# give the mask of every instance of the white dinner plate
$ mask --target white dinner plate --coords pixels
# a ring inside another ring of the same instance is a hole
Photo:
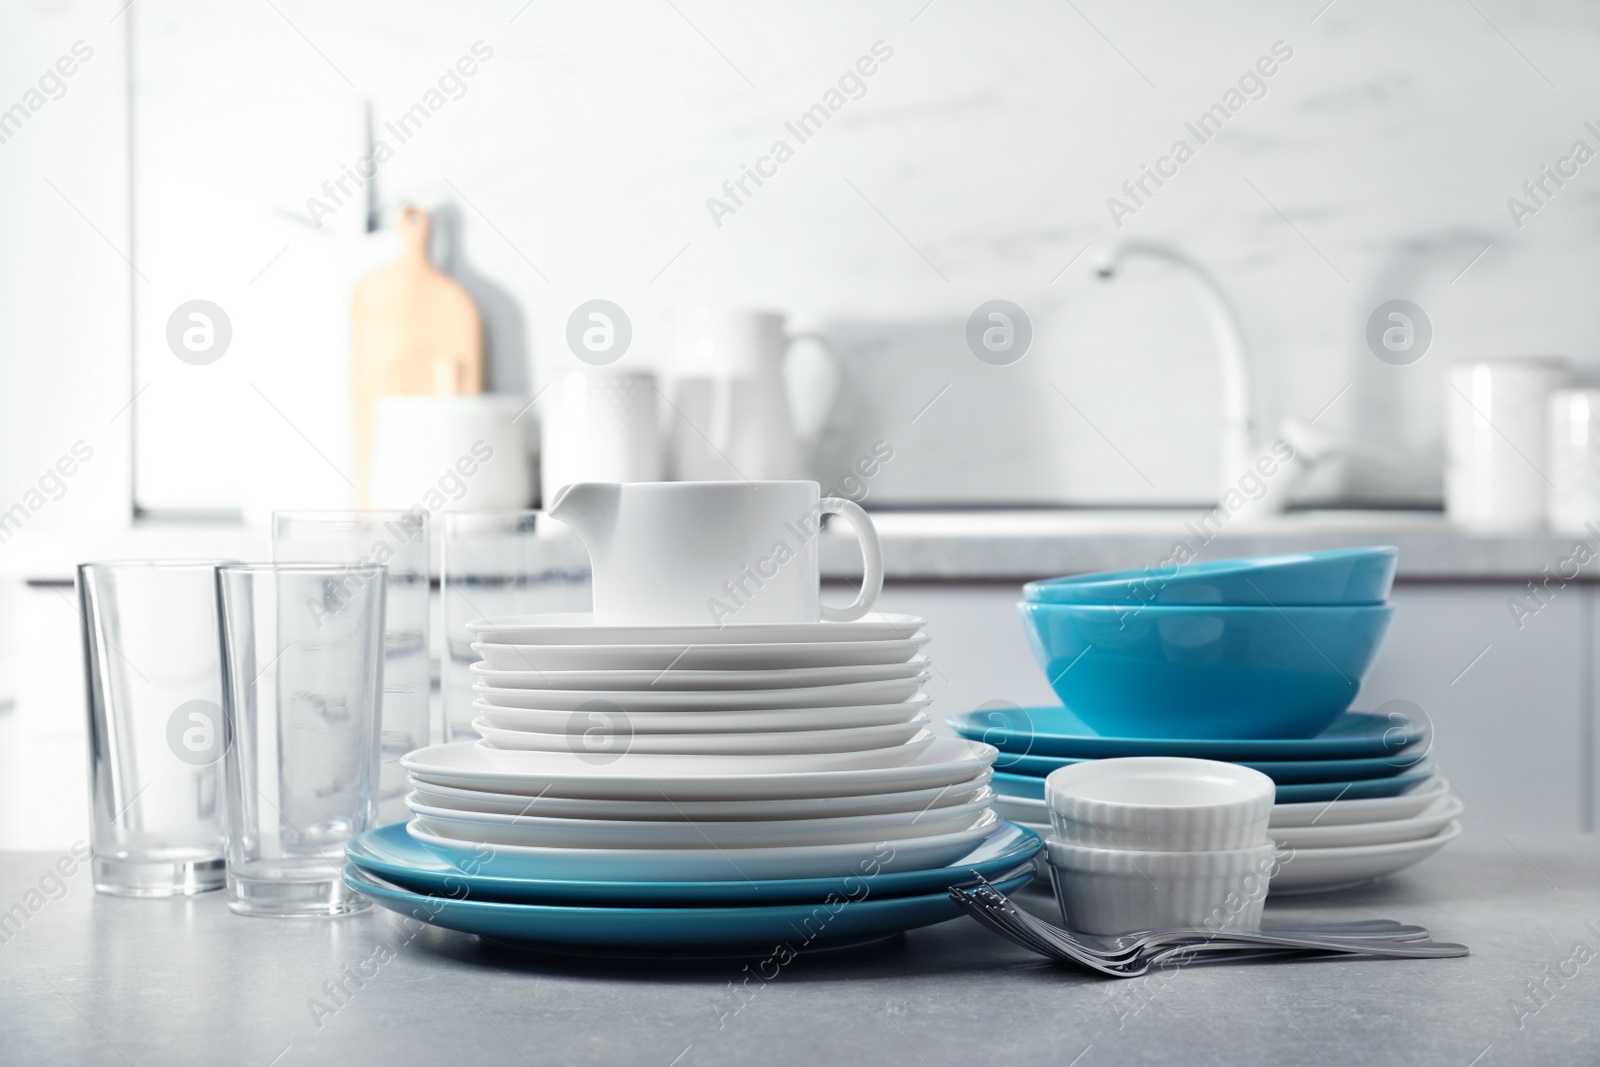
[[[771,772],[751,765],[757,761],[795,757],[683,757],[640,755],[625,756],[610,764],[599,764],[571,753],[500,753],[470,741],[428,746],[402,756],[401,764],[421,781],[453,787],[518,795],[652,800],[785,799],[812,797],[849,797],[937,787],[966,781],[991,766],[999,751],[992,746],[959,738],[935,737],[918,749],[904,746],[910,756],[898,765],[826,771]]]
[[[904,723],[915,717],[931,703],[932,697],[923,692],[907,700],[884,704],[816,708],[689,711],[637,711],[628,714],[628,726],[637,734],[710,732],[714,733],[819,730]],[[473,708],[491,725],[504,729],[562,733],[574,729],[574,723],[580,721],[588,726],[604,724],[589,712],[526,708],[504,708],[476,700]]]
[[[930,638],[920,631],[903,640],[774,642],[710,644],[557,644],[517,645],[479,641],[470,645],[490,668],[517,670],[616,670],[620,669],[679,670],[768,670],[851,665],[899,663],[911,659]]]
[[[853,753],[904,745],[926,727],[930,720],[924,713],[904,723],[822,730],[715,733],[632,733],[624,723],[621,731],[597,735],[592,733],[596,726],[580,713],[570,732],[541,732],[499,728],[479,717],[471,727],[497,749],[515,751],[575,752],[608,755],[619,753],[698,755],[725,755]]]
[[[984,800],[930,811],[798,820],[765,820],[713,823],[574,819],[462,812],[423,805],[412,794],[406,802],[422,830],[465,843],[518,846],[611,849],[622,848],[720,848],[735,849],[855,843],[936,836],[965,830],[990,812]]]
[[[1286,845],[1297,849],[1365,846],[1417,840],[1434,835],[1462,813],[1464,805],[1458,797],[1446,796],[1437,799],[1422,814],[1412,818],[1365,823],[1318,825],[1302,827],[1280,827],[1268,830],[1270,837],[1280,845]]]
[[[593,766],[621,769],[630,775],[651,772],[658,774],[692,773],[695,769],[718,773],[730,771],[776,773],[796,773],[857,768],[883,768],[903,764],[932,743],[934,735],[926,729],[900,744],[865,750],[803,753],[656,753],[628,751],[625,735],[597,734],[586,748],[570,749],[563,740],[561,748],[552,750],[504,749],[484,738],[476,743],[494,763],[518,771],[529,762],[569,756]]]
[[[744,710],[861,705],[899,702],[917,694],[928,675],[921,674],[908,679],[780,689],[693,691],[510,689],[474,683],[473,688],[479,699],[496,706],[556,710],[647,711]]]
[[[502,644],[610,645],[739,644],[807,642],[906,641],[923,628],[927,620],[916,616],[872,612],[862,619],[845,622],[811,622],[803,623],[672,625],[617,625],[596,623],[592,613],[537,614],[470,621],[466,627],[478,640]]]
[[[541,876],[548,879],[614,881],[719,881],[826,877],[873,871],[887,873],[947,865],[968,852],[999,825],[1000,817],[989,811],[967,828],[951,833],[919,838],[901,838],[854,843],[737,849],[579,849],[505,845],[485,846],[537,865]],[[463,842],[428,832],[412,821],[407,830],[422,843],[459,850]]]
[[[929,670],[929,660],[919,656],[902,663],[834,666],[771,670],[684,670],[678,669],[557,671],[491,669],[480,662],[470,665],[471,680],[495,687],[543,690],[599,690],[704,691],[781,689],[910,679]]]
[[[1418,840],[1350,847],[1299,848],[1286,858],[1280,857],[1280,867],[1270,882],[1269,894],[1322,892],[1355,887],[1407,868],[1426,859],[1460,834],[1461,824],[1453,820],[1436,834]]]
[[[1460,802],[1445,796],[1449,784],[1437,776],[1414,792],[1395,798],[1274,805],[1268,832],[1274,840],[1300,843],[1312,847],[1331,847],[1337,843],[1354,845],[1416,839],[1438,830],[1460,813]],[[1046,801],[1002,794],[996,801],[996,810],[1010,821],[1036,825],[1050,822]],[[1454,806],[1447,816],[1437,814],[1447,801]],[[1432,823],[1432,830],[1425,829],[1425,820]],[[1348,829],[1352,834],[1334,833]]]
[[[428,783],[413,777],[408,781],[413,795],[428,806],[453,810],[515,815],[534,814],[556,817],[644,821],[729,821],[786,820],[929,811],[977,800],[992,802],[997,798],[989,786],[993,772],[985,768],[972,778],[942,786],[857,796],[754,800],[739,798],[720,800],[615,800],[552,796],[531,797],[464,789]]]
[[[1410,791],[1394,797],[1302,803],[1275,804],[1269,823],[1269,830],[1284,827],[1337,825],[1411,818],[1420,814],[1449,789],[1448,782],[1437,774]]]

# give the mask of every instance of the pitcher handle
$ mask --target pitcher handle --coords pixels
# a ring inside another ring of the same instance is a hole
[[[851,621],[860,618],[873,608],[881,592],[883,583],[883,570],[881,546],[873,523],[865,511],[853,501],[836,497],[829,497],[822,500],[820,505],[822,514],[835,514],[844,518],[851,526],[862,551],[863,561],[863,577],[861,587],[854,601],[844,608],[821,604],[821,618],[827,621]]]
[[[825,356],[829,380],[816,412],[802,422],[794,402],[794,392],[788,380],[784,380],[784,390],[796,436],[803,454],[809,455],[824,427],[840,388],[842,377],[842,370],[839,357],[830,339],[819,332],[800,332],[785,336],[784,365],[788,365],[799,342],[810,342],[816,345]]]

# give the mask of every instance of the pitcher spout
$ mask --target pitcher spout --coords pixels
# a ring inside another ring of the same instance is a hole
[[[545,509],[548,515],[572,527],[589,547],[592,553],[599,546],[607,542],[617,514],[622,486],[617,483],[588,483],[580,482],[561,487]]]

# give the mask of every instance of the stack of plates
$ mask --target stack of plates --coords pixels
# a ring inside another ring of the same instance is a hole
[[[1346,712],[1316,737],[1280,740],[1180,740],[1108,737],[1096,734],[1064,706],[972,711],[947,720],[959,735],[996,746],[1002,752],[994,764],[998,811],[1005,817],[1044,834],[1049,832],[1043,777],[1060,767],[1091,759],[1133,756],[1184,756],[1237,762],[1265,773],[1277,783],[1276,804],[1268,832],[1280,847],[1280,867],[1271,884],[1272,893],[1326,891],[1359,885],[1421,862],[1459,834],[1461,805],[1427,758],[1430,738],[1425,727],[1397,715]]]
[[[786,943],[795,951],[863,942],[957,915],[944,890],[978,871],[1015,887],[1031,875],[1038,836],[1005,823],[993,809],[992,746],[933,735],[927,729],[923,619],[893,615],[846,623],[688,627],[596,625],[588,616],[542,616],[474,622],[481,662],[475,665],[479,741],[436,746],[408,754],[410,823],[364,834],[348,850],[347,880],[383,904],[428,922],[546,951],[635,955],[744,955]]]

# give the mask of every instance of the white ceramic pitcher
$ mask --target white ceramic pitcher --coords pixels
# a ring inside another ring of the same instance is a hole
[[[561,489],[547,508],[548,514],[574,528],[590,550],[595,621],[608,624],[688,625],[844,621],[860,618],[871,609],[883,587],[882,556],[873,523],[857,504],[840,498],[821,498],[818,483],[809,481],[763,481],[759,482],[576,483]],[[841,514],[853,527],[865,560],[862,587],[852,604],[842,608],[820,604],[818,538],[823,514]]]
[[[675,311],[670,318],[674,417],[670,439],[673,478],[680,480],[735,479],[786,479],[800,476],[839,383],[838,369],[826,340],[817,334],[786,334],[784,315],[772,311],[686,306]],[[814,341],[826,355],[824,364],[794,363],[794,367],[813,367],[820,373],[785,376],[790,362],[808,357],[793,348],[800,341]],[[797,377],[804,387],[790,393]]]

